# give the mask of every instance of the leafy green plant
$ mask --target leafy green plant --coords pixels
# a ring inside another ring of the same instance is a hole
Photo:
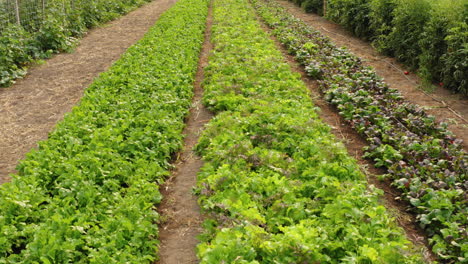
[[[463,1],[455,1],[439,0],[432,4],[432,7],[429,14],[430,18],[425,27],[418,45],[423,49],[420,56],[420,72],[423,77],[431,83],[441,80],[441,77],[445,67],[442,58],[444,54],[448,51],[448,43],[446,39],[450,30],[456,26],[456,23],[462,20],[463,10]],[[461,50],[458,46],[456,50]]]
[[[321,0],[296,0],[298,1],[293,1],[300,6],[307,12],[312,13],[316,13],[320,15],[323,15],[323,7],[324,9],[323,2],[325,1]]]
[[[444,86],[468,96],[468,81],[465,74],[468,72],[468,65],[467,61],[468,55],[468,22],[459,22],[456,26],[450,29],[448,34],[445,39],[447,42],[447,52],[442,56],[441,60],[444,66],[441,74],[443,79]]]
[[[316,13],[320,15],[323,15],[324,10],[323,1],[317,0],[307,0],[303,2],[301,6],[303,7],[306,12],[312,12]]]
[[[402,0],[394,10],[393,29],[389,35],[388,40],[393,48],[393,52],[397,59],[401,61],[410,67],[416,70],[419,65],[419,55],[422,51],[418,44],[422,37],[426,24],[430,18],[430,3],[426,0],[412,0],[404,1]]]
[[[17,25],[11,25],[5,29],[0,37],[0,86],[6,86],[12,84],[14,80],[25,75],[26,71],[24,66],[33,59],[30,54],[30,34]]]
[[[184,119],[191,104],[193,83],[203,39],[209,1],[199,0],[181,0],[164,13],[143,39],[133,46],[89,87],[79,105],[60,122],[52,133],[18,165],[18,175],[13,175],[12,182],[0,185],[0,263],[151,263],[157,258],[158,234],[157,224],[159,216],[153,208],[162,198],[157,187],[169,173],[171,156],[182,146]]]
[[[205,164],[198,176],[197,192],[200,205],[210,216],[204,225],[206,232],[201,236],[202,242],[198,247],[198,254],[201,263],[421,263],[420,256],[412,254],[409,243],[378,200],[380,192],[373,187],[367,188],[367,183],[355,160],[349,157],[344,147],[330,134],[330,128],[319,119],[308,92],[299,75],[292,72],[273,42],[263,30],[256,19],[254,11],[247,1],[229,0],[215,0],[213,6],[213,25],[212,40],[215,48],[209,59],[209,65],[206,69],[204,103],[219,114],[207,125],[196,148],[203,157]],[[303,52],[319,52],[317,44],[309,43],[302,48]],[[279,25],[285,21],[275,20]]]
[[[354,33],[356,36],[369,39],[373,35],[370,18],[370,0],[328,0],[326,17],[340,24],[350,31]]]
[[[77,40],[73,37],[72,37],[71,33],[64,25],[67,21],[62,19],[61,17],[54,14],[49,14],[44,21],[37,35],[35,40],[41,50],[56,52],[71,51],[71,49],[74,45]]]
[[[381,52],[388,55],[393,55],[393,47],[389,43],[388,38],[393,29],[393,25],[394,11],[397,6],[398,2],[395,0],[372,0],[369,2],[370,8],[370,25],[375,35],[371,38],[373,46],[377,48]]]
[[[327,100],[338,109],[339,113],[353,128],[367,139],[369,145],[366,149],[366,157],[374,159],[376,165],[388,168],[388,176],[402,192],[401,198],[405,199],[413,205],[412,209],[420,223],[430,237],[434,252],[442,259],[449,263],[466,262],[466,248],[467,242],[466,229],[468,225],[467,209],[468,203],[466,178],[468,174],[468,156],[461,146],[460,140],[456,139],[444,123],[438,123],[421,108],[405,101],[401,94],[395,89],[390,89],[376,74],[372,69],[364,67],[359,59],[345,49],[336,47],[326,38],[289,14],[277,4],[270,1],[254,1],[257,10],[279,39],[304,67],[306,72],[310,77],[319,79],[320,86]],[[451,240],[440,239],[444,234],[455,234]]]

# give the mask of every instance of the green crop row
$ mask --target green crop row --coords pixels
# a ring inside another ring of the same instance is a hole
[[[463,94],[468,95],[468,81],[466,77],[468,73],[468,1],[463,0],[339,0],[327,0],[326,17],[340,24],[357,36],[370,40],[377,49],[387,55],[394,56],[399,60],[413,69],[418,69],[421,76],[427,81],[440,83],[447,88]],[[307,12],[315,12],[323,15],[323,0],[293,0],[293,2],[303,6]]]
[[[297,73],[293,73],[274,43],[260,27],[253,9],[246,0],[214,0],[212,41],[215,47],[206,70],[204,103],[219,114],[207,125],[196,148],[206,162],[198,176],[197,192],[200,205],[209,214],[197,253],[202,263],[421,263],[419,257],[411,253],[411,246],[386,210],[379,202],[379,190],[369,187],[355,160],[348,156],[346,149],[330,132],[330,128],[319,119],[307,89]]]
[[[385,167],[388,171],[387,177],[393,180],[393,184],[401,190],[401,197],[410,203],[420,225],[427,231],[434,252],[442,259],[452,262],[460,261],[464,263],[468,262],[468,195],[468,154],[463,150],[460,140],[456,139],[443,123],[436,122],[434,117],[427,115],[423,109],[406,101],[397,90],[389,88],[373,70],[363,66],[360,60],[345,49],[336,47],[330,40],[308,26],[300,20],[294,17],[278,4],[272,1],[253,0],[260,15],[273,30],[274,35],[285,45],[288,50],[304,67],[307,74],[312,78],[318,80],[327,100],[338,109],[340,115],[359,133],[366,139],[369,145],[366,149],[365,157],[373,159],[377,167]]]
[[[8,6],[0,1],[0,87],[11,85],[15,80],[26,74],[26,69],[30,63],[36,60],[48,58],[54,53],[71,50],[75,45],[78,39],[90,28],[102,23],[109,21],[142,5],[151,0],[74,0],[69,3],[74,2],[70,8],[66,6],[65,1],[48,0],[44,12],[39,2],[25,1],[19,1],[19,13],[29,17],[21,25],[4,23],[8,19],[7,15]]]
[[[158,215],[153,206],[162,199],[157,187],[169,173],[171,156],[182,146],[184,119],[191,104],[194,78],[204,34],[208,5],[207,0],[181,0],[163,15],[142,40],[130,48],[108,71],[104,73],[85,91],[85,95],[78,106],[61,121],[46,141],[40,142],[38,149],[31,152],[18,166],[19,175],[13,175],[12,182],[0,185],[0,263],[152,263],[157,255]]]

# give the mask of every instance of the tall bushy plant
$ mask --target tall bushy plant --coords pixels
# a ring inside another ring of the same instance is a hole
[[[372,29],[370,26],[370,0],[329,0],[328,3],[327,13],[326,15],[327,17],[343,26],[348,30],[354,33],[356,36],[368,39],[373,35]]]
[[[100,8],[100,6],[98,2],[92,1],[90,3],[86,5],[82,4],[84,6],[81,10],[81,17],[83,17],[84,22],[87,28],[89,28],[93,27],[97,25],[101,22],[104,21],[103,16],[103,12]],[[82,3],[88,2],[85,0],[78,0]]]
[[[323,4],[323,0],[306,0],[302,2],[301,6],[306,12],[311,13],[316,13],[320,15],[323,15],[323,8],[324,8]]]
[[[41,50],[53,52],[69,51],[73,44],[75,39],[72,35],[68,27],[68,21],[64,15],[57,9],[54,9],[46,18],[43,23],[43,24],[35,36],[37,43]]]
[[[441,77],[446,87],[462,94],[468,95],[468,82],[467,78],[468,74],[468,23],[464,21],[459,23],[454,28],[450,29],[446,38],[447,44],[447,51],[441,58],[443,69],[441,73]]]
[[[388,43],[388,35],[392,32],[393,26],[394,11],[397,6],[397,0],[372,0],[369,2],[370,10],[370,23],[371,29],[374,35],[373,38],[373,45],[381,52],[388,55],[393,55],[393,49]]]
[[[397,59],[414,69],[416,69],[419,65],[419,56],[422,51],[419,45],[426,24],[430,18],[430,12],[431,6],[428,0],[399,0],[399,2],[393,13],[394,15],[393,29],[388,38],[389,44],[392,48]]]
[[[86,24],[85,18],[83,15],[83,9],[71,9],[68,13],[66,17],[68,28],[72,36],[76,37],[80,37],[86,32],[87,28],[89,28]]]
[[[0,86],[10,85],[16,78],[22,77],[25,73],[23,66],[32,59],[29,51],[30,41],[30,34],[18,25],[10,25],[4,29],[0,38]]]
[[[432,3],[432,7],[429,13],[429,20],[426,25],[420,39],[419,44],[422,52],[419,58],[420,62],[419,63],[421,76],[426,80],[432,82],[440,80],[445,66],[442,58],[444,54],[448,52],[448,42],[447,37],[450,33],[451,29],[457,26],[457,22],[462,20],[463,10],[463,4],[464,0],[440,0]],[[463,47],[456,47],[457,50]],[[459,36],[455,36],[457,39]]]

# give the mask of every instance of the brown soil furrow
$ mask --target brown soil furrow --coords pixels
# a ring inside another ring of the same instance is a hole
[[[409,70],[395,60],[395,58],[385,56],[377,52],[369,43],[354,36],[339,25],[315,14],[306,13],[292,2],[283,0],[276,1],[293,15],[331,39],[338,46],[344,46],[354,54],[363,60],[364,65],[373,67],[377,74],[385,79],[385,82],[391,87],[399,90],[405,98],[405,99],[426,109],[426,112],[436,117],[437,120],[449,123],[449,128],[456,136],[464,141],[464,148],[468,151],[468,98],[459,94],[455,94],[448,90],[435,85],[430,93],[420,89],[422,86],[422,81],[416,74],[412,73],[405,75],[404,72]]]
[[[32,67],[26,77],[10,87],[0,89],[0,184],[9,180],[8,174],[13,173],[18,161],[22,159],[27,152],[37,146],[37,142],[46,139],[48,134],[54,127],[57,122],[78,103],[83,94],[84,89],[102,72],[108,69],[129,47],[142,37],[156,21],[162,13],[174,4],[177,0],[155,0],[112,22],[92,30],[81,40],[79,45],[74,52],[67,54],[59,54],[48,60],[45,64]]]
[[[158,210],[162,216],[163,222],[160,226],[160,260],[156,263],[163,264],[182,264],[199,263],[196,254],[196,246],[199,242],[195,237],[203,231],[202,224],[203,218],[200,212],[196,197],[192,193],[192,188],[196,186],[197,178],[197,174],[203,164],[201,158],[197,156],[193,150],[204,127],[214,115],[206,109],[202,103],[202,98],[203,90],[201,85],[204,77],[204,69],[208,64],[208,55],[212,49],[212,45],[210,41],[212,20],[210,6],[206,25],[205,38],[201,53],[194,86],[194,95],[192,107],[189,114],[184,131],[185,138],[183,150],[179,154],[174,164],[175,168],[172,173],[171,176],[161,188],[162,193],[164,198]]]
[[[378,180],[378,176],[385,174],[385,170],[374,166],[372,162],[361,157],[364,154],[363,147],[368,145],[366,140],[347,124],[345,120],[339,115],[337,109],[330,105],[323,99],[323,95],[320,91],[317,81],[311,79],[307,75],[303,67],[295,60],[294,56],[290,55],[287,51],[271,33],[271,29],[263,23],[263,21],[259,18],[260,23],[265,31],[270,32],[270,37],[275,43],[277,47],[283,54],[287,62],[294,71],[300,73],[302,80],[311,93],[311,98],[316,106],[320,108],[319,115],[323,122],[327,123],[332,128],[332,132],[345,146],[349,155],[355,158],[359,164],[369,183],[382,190],[385,194],[382,198],[382,202],[403,229],[408,239],[414,243],[418,249],[420,249],[428,263],[437,259],[430,249],[427,237],[423,229],[418,226],[415,216],[407,211],[409,204],[398,200],[399,195],[399,191],[392,187],[390,181],[383,181]]]

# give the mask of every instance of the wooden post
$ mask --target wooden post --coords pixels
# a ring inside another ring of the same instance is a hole
[[[326,16],[327,8],[327,0],[323,0],[323,16],[325,17]]]
[[[44,22],[45,18],[45,14],[46,10],[45,12],[46,7],[46,3],[44,2],[47,0],[41,0],[42,2],[42,18]]]
[[[15,0],[15,6],[16,16],[16,20],[18,25],[21,25],[21,22],[19,8],[19,3],[18,1],[20,0]]]

